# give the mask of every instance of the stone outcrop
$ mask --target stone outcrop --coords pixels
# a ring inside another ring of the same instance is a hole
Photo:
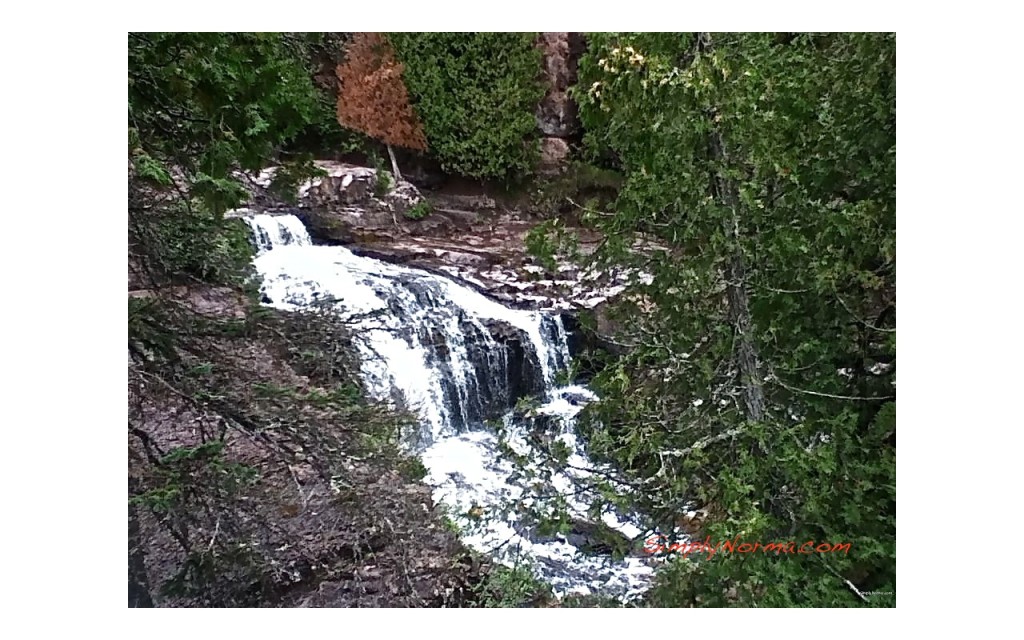
[[[574,32],[543,32],[538,39],[538,47],[542,50],[544,79],[547,87],[545,95],[538,107],[537,114],[538,127],[545,136],[560,138],[570,138],[578,132],[578,117],[576,105],[569,95],[569,88],[575,84],[577,79],[577,61],[585,48],[582,33]]]
[[[495,320],[484,321],[492,337],[503,349],[501,356],[504,361],[505,380],[496,380],[498,391],[491,394],[490,417],[498,417],[512,407],[518,398],[526,397],[543,392],[545,386],[542,369],[536,354],[531,347],[529,339],[523,331],[507,323]]]
[[[417,187],[406,181],[385,186],[376,169],[334,161],[315,161],[315,165],[323,174],[307,181],[298,187],[296,197],[298,212],[307,214],[303,223],[324,226],[322,233],[329,236],[347,230],[385,228],[395,227],[404,214],[425,200]],[[243,215],[254,211],[267,212],[285,209],[279,197],[270,188],[278,167],[269,167],[255,176],[245,176],[250,187],[250,203],[246,208],[235,211],[228,215]]]
[[[540,147],[540,158],[538,168],[539,173],[543,175],[555,175],[561,173],[567,168],[570,151],[569,145],[564,139],[555,137],[546,137],[541,140]]]
[[[544,82],[546,86],[546,92],[537,109],[536,116],[539,129],[542,135],[539,171],[543,174],[557,174],[567,166],[570,150],[569,141],[577,136],[579,129],[577,106],[568,93],[577,80],[577,61],[586,46],[581,32],[545,32],[540,34],[537,45],[542,53]]]
[[[316,163],[327,174],[299,186],[297,206],[285,207],[266,192],[275,169],[268,169],[249,181],[255,188],[250,206],[228,215],[281,211],[298,215],[316,242],[345,245],[358,254],[424,269],[457,280],[507,304],[520,308],[572,310],[596,306],[623,291],[631,278],[624,272],[596,272],[583,270],[568,260],[561,261],[550,270],[528,253],[526,239],[537,221],[519,212],[499,209],[492,198],[485,196],[447,196],[442,203],[435,202],[431,213],[421,220],[409,220],[402,214],[423,198],[408,182],[385,191],[379,187],[376,169],[335,162]],[[587,254],[602,240],[593,230],[577,229],[580,251]]]

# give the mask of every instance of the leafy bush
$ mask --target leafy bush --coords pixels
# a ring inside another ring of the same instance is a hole
[[[483,179],[515,180],[531,172],[539,152],[534,134],[536,127],[534,111],[544,92],[539,77],[541,69],[540,52],[534,45],[535,33],[392,33],[388,35],[405,69],[404,78],[415,108],[423,123],[431,152],[446,172]]]
[[[399,461],[398,468],[403,477],[410,482],[417,482],[421,481],[428,475],[428,471],[419,458],[413,457],[409,457]]]
[[[376,171],[377,179],[374,188],[374,194],[379,198],[384,197],[392,188],[394,181],[387,161],[378,154],[373,154],[372,158]]]
[[[153,159],[182,170],[190,182],[204,185],[203,199],[218,212],[236,205],[242,194],[232,188],[232,169],[259,170],[276,151],[315,119],[318,96],[300,52],[286,34],[258,33],[132,33],[129,37],[128,111],[130,139],[138,142],[133,154],[143,151]]]
[[[552,596],[550,587],[536,577],[528,564],[518,564],[513,567],[497,565],[490,571],[485,582],[479,585],[477,594],[481,605],[488,608],[506,608],[527,606],[550,600]]]
[[[210,283],[242,283],[251,273],[252,248],[249,229],[239,218],[227,219],[216,216],[199,206],[175,216],[167,216],[160,219],[156,236],[150,244],[151,258],[160,258],[167,272],[193,276]]]
[[[405,217],[412,220],[420,220],[427,216],[433,210],[428,202],[424,200],[419,202],[404,213]]]

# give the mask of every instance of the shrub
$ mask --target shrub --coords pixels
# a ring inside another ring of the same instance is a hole
[[[535,109],[542,96],[540,51],[534,46],[535,33],[391,33],[389,38],[405,68],[404,78],[415,108],[423,123],[430,149],[446,172],[482,179],[498,179],[512,182],[531,172],[539,153],[536,137]]]
[[[337,102],[337,117],[341,125],[363,133],[386,144],[424,151],[427,146],[422,128],[410,104],[403,78],[403,66],[394,60],[394,53],[388,40],[381,33],[357,33],[348,46],[346,59],[336,70],[340,90]]]
[[[484,608],[511,608],[535,605],[552,600],[551,588],[536,577],[531,567],[526,564],[518,564],[512,568],[496,564],[488,575],[486,581],[479,585],[477,591],[479,602]]]
[[[405,217],[412,220],[420,220],[427,216],[432,210],[430,204],[425,200],[419,202],[404,213]]]

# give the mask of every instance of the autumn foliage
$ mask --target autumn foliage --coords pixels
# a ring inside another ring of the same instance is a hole
[[[337,67],[339,90],[337,117],[342,126],[359,131],[388,145],[427,151],[427,142],[423,129],[409,101],[408,91],[402,79],[403,65],[396,60],[393,48],[382,33],[364,33],[356,33],[349,45],[345,61]]]

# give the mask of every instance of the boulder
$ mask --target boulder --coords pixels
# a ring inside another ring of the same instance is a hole
[[[547,543],[559,541],[564,541],[574,546],[587,555],[613,555],[617,553],[624,555],[635,555],[634,542],[623,534],[610,527],[602,522],[596,522],[574,517],[571,523],[569,531],[563,534],[543,535],[537,532],[536,528],[523,525],[516,526],[517,532],[537,543]]]
[[[541,140],[540,155],[538,170],[541,174],[550,175],[561,173],[567,168],[570,151],[569,146],[565,139],[554,137],[546,137]]]
[[[396,218],[400,216],[404,217],[407,212],[414,207],[425,200],[416,186],[409,182],[404,181],[399,183],[391,189],[383,196],[383,200]]]

